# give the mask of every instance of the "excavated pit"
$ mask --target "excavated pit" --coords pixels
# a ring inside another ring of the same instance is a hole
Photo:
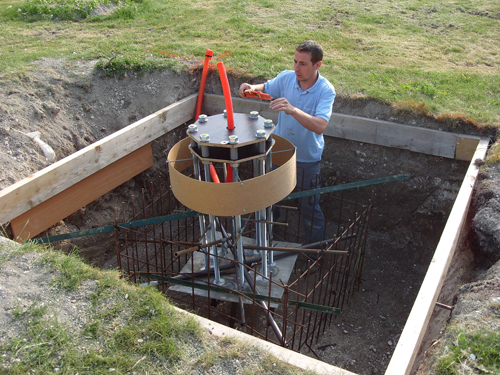
[[[371,217],[361,290],[355,293],[325,334],[321,336],[314,349],[321,360],[360,374],[372,374],[383,373],[404,326],[463,179],[468,163],[401,150],[327,137],[322,167],[323,186],[335,185],[400,174],[410,174],[410,179],[390,182],[360,189],[360,200],[367,200],[373,191],[375,195],[373,211]],[[115,206],[120,211],[130,209],[132,195],[137,201],[143,194],[148,195],[152,185],[157,187],[162,169],[166,173],[164,152],[172,144],[185,136],[185,126],[161,138],[155,146],[155,172],[147,171],[70,216],[60,225],[48,231],[49,235],[113,224]],[[98,235],[91,237],[68,241],[62,246],[68,250],[77,245],[85,257],[103,267],[117,267],[113,235]],[[449,299],[440,302],[453,304]]]
[[[321,176],[323,187],[401,174],[410,174],[409,179],[360,188],[360,197],[365,200],[375,193],[373,212],[371,216],[361,290],[355,293],[325,334],[321,336],[314,349],[321,360],[359,374],[380,374],[384,372],[407,318],[445,224],[469,163],[392,148],[334,138],[326,137]],[[51,94],[41,93],[37,100],[42,101],[62,95],[74,99],[59,109],[69,115],[71,106],[77,109],[69,117],[76,124],[74,130],[67,123],[64,128],[77,140],[73,147],[78,150],[100,136],[106,135],[169,104],[196,91],[197,87],[196,77],[181,76],[170,73],[158,73],[110,80],[94,74],[63,85],[45,76],[38,84],[52,89]],[[166,152],[185,135],[187,123],[153,142],[155,166],[71,215],[47,231],[44,235],[52,235],[113,224],[116,207],[120,211],[131,210],[131,198],[146,195],[159,179],[166,181]],[[116,268],[116,261],[113,235],[104,234],[60,242],[54,245],[68,251],[78,247],[85,258],[101,267]],[[345,113],[389,119],[390,111],[387,107],[369,102],[352,102],[339,98],[333,110]],[[465,261],[456,263],[455,278],[466,273],[467,255],[459,254]],[[221,93],[217,79],[210,79],[207,85],[208,92]],[[409,122],[409,118],[401,117],[396,122]],[[234,90],[240,84],[230,80]],[[452,289],[446,298],[454,298]],[[426,123],[431,128],[439,125]],[[448,299],[441,302],[451,304]]]

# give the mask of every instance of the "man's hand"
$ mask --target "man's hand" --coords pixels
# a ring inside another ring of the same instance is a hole
[[[247,83],[242,83],[239,88],[239,93],[241,97],[244,97],[244,92],[247,91],[251,91],[253,86]]]
[[[251,85],[251,84],[246,83],[242,83],[239,88],[239,93],[241,97],[244,97],[244,92],[247,91],[264,91],[264,84]]]
[[[291,115],[295,112],[296,108],[290,104],[286,98],[279,98],[270,102],[270,109],[272,109],[278,111],[284,111],[287,115]]]

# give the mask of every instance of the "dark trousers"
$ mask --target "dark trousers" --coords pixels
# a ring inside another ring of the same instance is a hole
[[[315,195],[306,197],[300,198],[300,207],[302,220],[303,220],[305,235],[307,243],[313,243],[325,240],[325,219],[319,204],[320,195]],[[319,188],[320,161],[312,163],[307,163],[297,162],[297,190],[300,191],[315,189]]]

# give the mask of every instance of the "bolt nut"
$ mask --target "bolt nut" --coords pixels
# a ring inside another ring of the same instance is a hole
[[[250,118],[253,119],[257,119],[259,116],[259,112],[257,111],[251,111],[250,114]]]
[[[266,119],[264,122],[264,128],[272,128],[273,126],[273,120],[271,119]]]
[[[266,131],[262,129],[258,129],[260,130],[257,130],[256,135],[257,138],[265,138],[266,136]]]
[[[237,135],[230,135],[229,138],[229,143],[232,144],[236,144],[240,141],[239,140]]]
[[[199,123],[204,123],[206,122],[208,117],[206,117],[208,116],[204,114],[200,114],[198,119]]]
[[[227,118],[227,111],[225,108],[223,112],[223,117],[226,118]]]
[[[203,133],[205,134],[201,134],[200,137],[200,142],[209,142],[210,139],[209,134]]]
[[[193,133],[198,131],[198,128],[196,124],[190,124],[188,127],[188,131],[189,133]]]

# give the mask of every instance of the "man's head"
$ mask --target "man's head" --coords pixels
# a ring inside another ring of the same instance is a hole
[[[294,69],[299,83],[302,89],[305,90],[313,86],[318,77],[318,70],[322,64],[323,51],[320,45],[313,41],[308,40],[296,47],[296,50],[294,58]]]
[[[299,52],[307,52],[311,54],[311,62],[314,64],[320,61],[322,61],[323,57],[323,50],[320,44],[316,42],[311,40],[307,40],[296,47],[296,51]]]

